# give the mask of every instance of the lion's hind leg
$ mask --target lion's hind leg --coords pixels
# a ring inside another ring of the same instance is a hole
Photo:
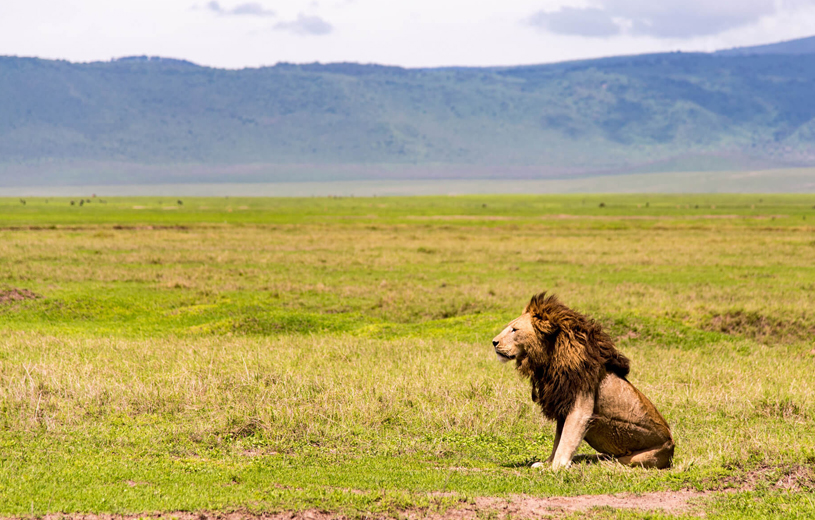
[[[616,457],[618,462],[625,465],[638,466],[645,468],[665,469],[671,466],[674,452],[674,443],[671,439],[661,446],[654,448],[643,450],[621,457]]]

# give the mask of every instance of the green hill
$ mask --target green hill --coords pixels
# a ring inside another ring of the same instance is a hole
[[[293,65],[237,70],[213,69],[178,60],[139,58],[82,64],[26,58],[0,57],[0,185],[145,182],[267,181],[422,178],[547,178],[600,173],[740,169],[814,165],[815,155],[815,55],[725,55],[669,53],[518,67],[412,69],[348,63]]]

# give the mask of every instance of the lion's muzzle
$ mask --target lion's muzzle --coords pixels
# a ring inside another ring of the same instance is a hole
[[[503,353],[499,347],[501,341],[495,338],[492,342],[494,349],[499,361],[504,363],[516,358],[514,354]]]

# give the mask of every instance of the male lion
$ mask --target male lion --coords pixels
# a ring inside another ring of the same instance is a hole
[[[495,351],[502,363],[514,359],[518,371],[531,379],[533,401],[539,404],[544,414],[557,423],[552,455],[545,461],[556,469],[569,466],[576,449],[583,439],[600,453],[610,455],[623,464],[663,469],[671,466],[674,444],[668,424],[649,400],[626,379],[629,369],[629,360],[617,350],[609,337],[596,322],[568,308],[555,297],[542,293],[533,297],[521,316],[511,322],[493,341]]]

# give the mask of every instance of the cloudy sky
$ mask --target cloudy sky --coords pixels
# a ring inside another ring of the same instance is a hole
[[[815,35],[815,0],[299,0],[0,0],[0,55],[34,56],[82,61],[106,60],[127,55],[152,55],[185,59],[204,65],[232,68],[272,65],[278,62],[326,62],[349,61],[410,66],[529,64],[642,52],[711,50],[764,43]]]

